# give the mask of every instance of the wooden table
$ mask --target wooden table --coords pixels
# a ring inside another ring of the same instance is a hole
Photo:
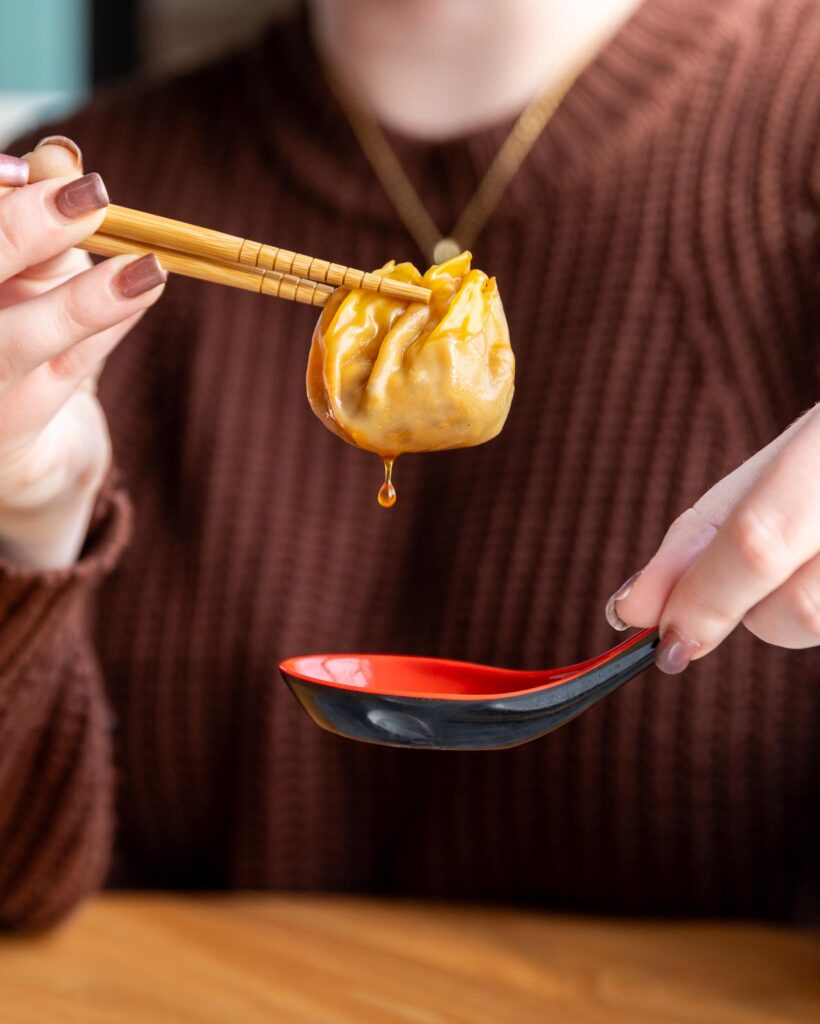
[[[555,916],[515,910],[425,905],[323,897],[116,895],[102,898],[48,935],[0,938],[0,1021],[4,1024],[325,1024],[614,1024],[753,1024],[820,1021],[820,934],[751,925],[633,922]]]

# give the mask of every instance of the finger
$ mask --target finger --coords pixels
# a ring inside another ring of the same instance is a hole
[[[33,183],[59,177],[80,177],[83,172],[83,157],[80,149],[74,141],[64,136],[48,136],[39,141],[32,152],[25,157],[30,169],[29,182]]]
[[[103,222],[109,197],[98,174],[89,174],[75,179],[60,178],[37,183],[12,191],[0,199],[0,283],[71,248],[98,229]]]
[[[93,393],[96,389],[96,381],[108,356],[122,339],[135,327],[147,310],[140,310],[116,326],[91,337],[78,344],[74,367],[77,372],[73,375],[55,374],[52,366],[45,364],[2,393],[2,446],[14,448],[35,438],[55,416],[75,391],[82,389]],[[86,376],[78,379],[79,375],[86,366],[92,368]]]
[[[784,584],[749,611],[743,620],[744,625],[756,636],[767,643],[788,649],[803,649],[820,645],[820,557],[815,557],[800,568]]]
[[[13,188],[18,188],[27,184],[30,176],[29,166],[25,160],[0,152],[0,188],[4,194]]]
[[[720,523],[719,517],[712,518],[705,509],[695,506],[678,517],[668,529],[657,552],[642,570],[631,577],[610,597],[605,609],[607,621],[615,629],[624,630],[632,626],[645,627],[657,625],[664,605],[675,583],[711,542]]]
[[[33,153],[22,159],[0,154],[0,197],[17,187],[52,176],[76,177],[82,173],[79,151],[70,140],[64,138],[63,143],[53,144],[49,138],[39,142]],[[76,249],[71,249],[59,256],[38,266],[27,269],[0,287],[0,310],[52,287],[68,277],[90,266],[90,260],[86,254]]]
[[[0,313],[0,386],[12,384],[43,364],[50,363],[55,375],[78,380],[87,375],[94,366],[78,343],[120,323],[157,300],[167,276],[154,255],[139,256],[117,256],[75,277],[52,291],[12,307]]]
[[[816,471],[820,440],[820,416],[809,416],[727,518],[708,546],[675,584],[662,610],[659,625],[662,641],[655,660],[670,671],[680,671],[690,659],[701,657],[716,647],[754,607],[788,580],[796,571],[820,552],[820,475]],[[664,665],[664,645],[676,647],[674,664]]]
[[[83,170],[82,154],[78,146],[70,139],[64,136],[49,136],[40,140],[32,151],[21,158],[0,154],[0,197],[23,185],[58,177],[79,177]]]
[[[799,430],[810,420],[820,415],[820,406],[816,406],[803,415],[773,441],[716,484],[670,526],[657,552],[637,576],[630,579],[610,598],[606,610],[608,622],[616,629],[625,629],[631,626],[648,627],[659,623],[662,610],[675,583],[703,552],[736,506],[758,481]]]
[[[74,141],[64,136],[47,136],[39,141],[32,152],[25,157],[30,169],[28,182],[33,183],[60,177],[77,178],[83,174],[83,157],[80,149]],[[72,248],[45,262],[28,268],[18,278],[21,293],[19,300],[41,292],[45,283],[52,287],[71,276],[91,266],[90,256],[81,250]]]
[[[88,254],[78,248],[71,248],[58,256],[26,269],[0,286],[0,310],[34,297],[60,284],[79,273],[90,268],[93,264]]]
[[[42,384],[45,389],[54,391],[59,402],[77,387],[84,384],[94,391],[108,356],[147,312],[149,306],[141,309],[114,326],[89,337],[80,342],[71,349],[69,360],[60,357],[41,366],[26,378]]]

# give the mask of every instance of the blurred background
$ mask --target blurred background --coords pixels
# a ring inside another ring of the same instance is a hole
[[[22,3],[0,0],[0,146],[41,121],[79,106],[94,89],[129,75],[162,75],[238,45],[258,30],[261,24],[288,9],[293,0],[242,0],[228,4],[223,0],[26,0]]]

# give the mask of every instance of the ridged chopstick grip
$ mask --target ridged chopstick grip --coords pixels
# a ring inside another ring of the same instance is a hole
[[[362,271],[266,244],[246,240],[242,243],[237,263],[299,276],[341,287],[354,288],[377,292],[410,302],[417,301],[429,303],[430,291],[410,283],[392,279],[376,273]]]

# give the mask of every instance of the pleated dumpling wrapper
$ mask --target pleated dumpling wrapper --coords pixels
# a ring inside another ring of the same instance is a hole
[[[505,422],[513,396],[515,363],[505,316],[495,280],[471,266],[471,255],[467,251],[421,274],[412,264],[387,265],[379,273],[432,289],[431,304],[409,303],[364,290],[338,290],[329,299],[314,331],[307,370],[307,393],[313,411],[326,427],[348,442],[390,460],[403,453],[477,446],[497,436]]]

